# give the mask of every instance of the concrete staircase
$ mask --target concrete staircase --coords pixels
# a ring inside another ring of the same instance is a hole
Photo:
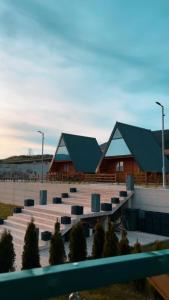
[[[37,205],[29,207],[28,206],[23,208],[21,213],[15,213],[11,216],[10,216],[5,220],[3,225],[0,225],[0,236],[5,229],[11,232],[15,244],[18,245],[23,246],[26,229],[28,224],[31,220],[33,218],[35,224],[39,230],[39,245],[40,249],[44,249],[44,248],[49,246],[49,243],[41,240],[41,231],[47,231],[54,232],[54,224],[58,218],[59,223],[62,215],[71,216],[71,224],[67,225],[61,225],[61,231],[62,235],[66,234],[77,221],[81,218],[91,218],[95,216],[109,215],[113,213],[123,205],[127,202],[131,195],[125,199],[120,199],[120,204],[112,205],[113,211],[106,213],[107,212],[93,213],[91,211],[91,193],[101,193],[101,202],[110,202],[111,197],[118,196],[118,191],[112,190],[112,186],[110,186],[110,189],[102,187],[99,191],[96,185],[92,190],[82,189],[76,193],[70,194],[70,198],[62,199],[62,204]],[[80,216],[71,215],[71,205],[84,205],[84,215]]]
[[[40,249],[43,248],[48,245],[48,243],[43,241],[40,238],[42,230],[43,231],[48,231],[53,232],[54,230],[54,225],[57,219],[60,221],[60,214],[58,214],[54,211],[49,210],[47,209],[41,208],[34,206],[36,207],[25,207],[22,211],[22,213],[15,213],[11,216],[10,216],[5,220],[3,225],[0,225],[0,236],[5,229],[11,232],[15,244],[23,246],[24,238],[26,230],[28,223],[31,221],[32,217],[37,228],[39,228],[39,245]],[[61,224],[61,233],[64,229],[65,231],[66,225]]]

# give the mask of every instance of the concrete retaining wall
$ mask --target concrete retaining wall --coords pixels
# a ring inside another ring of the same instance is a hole
[[[154,188],[143,188],[139,187],[141,188],[135,188],[135,192],[133,198],[131,202],[131,207],[134,208],[138,208],[149,211],[153,211],[164,212],[169,213],[169,189],[163,190],[164,189]]]
[[[61,183],[57,182],[53,183],[49,183],[31,182],[0,182],[0,202],[21,205],[24,203],[24,199],[29,198],[34,199],[36,204],[39,204],[39,196],[40,190],[47,190],[48,194],[47,196],[48,200],[48,203],[52,203],[52,198],[57,196],[61,196],[61,193],[69,193],[70,187],[77,187],[77,189],[83,193],[84,191],[84,198],[86,191],[91,197],[91,193],[101,193],[106,195],[106,192],[112,190],[112,197],[118,195],[118,190],[123,190],[126,188],[121,185],[113,185],[108,183],[104,184],[105,183],[90,184],[86,183],[82,184],[74,183]],[[74,193],[71,197],[77,197]]]
[[[52,203],[52,198],[57,196],[61,194],[63,192],[68,192],[69,190],[69,185],[67,184],[62,184],[62,186],[61,187],[59,183],[43,183],[43,184],[39,182],[32,183],[26,182],[0,182],[0,202],[6,203],[10,203],[19,205],[23,205],[24,201],[24,199],[29,198],[30,198],[34,199],[36,204],[39,204],[39,200],[40,196],[39,197],[40,190],[45,189],[48,191],[48,203]]]

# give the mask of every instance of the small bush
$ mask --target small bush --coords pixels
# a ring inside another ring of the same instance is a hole
[[[110,221],[108,225],[108,230],[106,231],[104,247],[103,253],[104,257],[109,257],[119,255],[119,242],[117,237],[115,233],[115,229],[113,224]]]
[[[38,242],[38,236],[36,227],[32,219],[27,228],[24,240],[24,245],[22,257],[22,270],[27,269],[37,268],[40,267],[40,260]]]
[[[95,227],[95,231],[93,240],[92,253],[93,258],[95,258],[95,259],[103,257],[103,252],[105,237],[105,232],[103,227],[101,223],[99,222],[97,222]]]
[[[49,261],[50,265],[54,265],[63,264],[65,259],[65,252],[64,245],[60,230],[60,224],[61,223],[57,222],[55,224],[55,230],[54,234],[53,234],[50,242],[49,257]]]
[[[127,238],[127,232],[123,229],[121,233],[121,239],[119,243],[120,256],[121,255],[131,254],[130,253],[130,249],[129,242]]]
[[[14,271],[15,254],[13,243],[13,238],[11,234],[5,230],[2,234],[0,242],[0,273],[11,272],[9,271]]]
[[[82,261],[86,259],[87,255],[87,251],[86,240],[83,226],[81,222],[79,222],[73,226],[70,233],[69,253],[69,258],[71,262],[73,262]]]

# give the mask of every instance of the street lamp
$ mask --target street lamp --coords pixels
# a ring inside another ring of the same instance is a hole
[[[160,102],[156,102],[156,104],[160,106],[162,110],[162,166],[163,182],[163,186],[164,190],[166,187],[166,179],[165,164],[165,147],[164,132],[164,115],[165,117],[164,111],[164,107]]]
[[[44,132],[43,132],[39,130],[37,132],[41,134],[42,136],[42,158],[41,162],[42,160],[41,167],[41,180],[43,184],[43,161],[44,147]]]

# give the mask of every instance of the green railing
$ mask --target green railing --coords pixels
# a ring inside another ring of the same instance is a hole
[[[1,299],[9,300],[13,299],[20,300],[38,300],[65,294],[77,291],[86,290],[103,286],[113,283],[120,283],[161,274],[169,273],[169,250],[163,250],[151,252],[114,257],[95,260],[90,260],[78,263],[71,263],[57,266],[34,269],[20,272],[6,273],[0,275],[0,295]]]

